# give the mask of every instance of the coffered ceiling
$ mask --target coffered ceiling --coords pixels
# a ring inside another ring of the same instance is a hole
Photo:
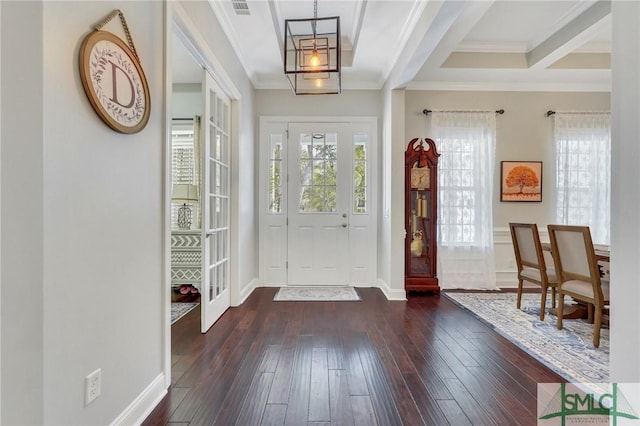
[[[392,88],[492,90],[551,90],[610,91],[611,7],[608,0],[439,0],[317,0],[317,17],[341,16],[343,89],[380,89],[387,81]],[[288,88],[282,65],[284,19],[314,17],[314,0],[208,0],[255,87],[259,89]],[[180,64],[175,64],[173,73],[180,75]]]

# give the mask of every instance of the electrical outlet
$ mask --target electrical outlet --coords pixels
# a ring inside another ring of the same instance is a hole
[[[85,406],[87,406],[97,398],[101,393],[101,369],[99,368],[93,372],[88,375],[85,379]]]

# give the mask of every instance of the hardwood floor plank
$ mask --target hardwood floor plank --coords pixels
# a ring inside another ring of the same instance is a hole
[[[329,386],[329,372],[327,366],[327,352],[326,348],[319,348],[315,347],[312,349],[311,370],[311,383],[310,394],[309,417],[309,422],[331,422]]]
[[[262,426],[282,426],[284,425],[287,407],[285,404],[267,404],[260,424]]]
[[[468,367],[455,372],[471,396],[476,400],[480,406],[495,423],[500,424],[518,424],[518,420],[510,410],[513,407],[519,407],[519,404],[509,404],[509,408],[505,408],[501,403],[498,396],[486,381],[478,380],[478,377],[471,374],[470,370],[476,367]]]
[[[198,357],[176,384],[177,387],[193,387],[203,378],[214,376],[222,368],[233,351],[241,341],[247,337],[245,332],[256,317],[256,311],[248,311],[245,317],[240,320],[235,327],[230,330],[226,330],[223,336],[210,335],[212,342],[199,351]],[[213,362],[199,362],[212,358]],[[197,339],[199,342],[203,339]]]
[[[354,419],[349,392],[349,388],[346,371],[342,370],[329,370],[329,389],[330,397],[331,419],[331,423],[337,425],[350,426],[354,424]]]
[[[312,336],[308,335],[301,335],[298,339],[291,383],[291,387],[285,421],[285,425],[291,425],[296,426],[306,424],[309,420],[310,387],[311,383],[311,365],[313,345]]]
[[[258,369],[264,357],[267,348],[266,341],[276,323],[274,319],[276,312],[269,312],[261,328],[262,332],[253,340],[228,389],[226,395],[218,409],[213,425],[227,426],[236,422],[244,405],[252,411],[249,415],[253,418],[260,417],[253,411],[263,412],[273,375],[266,373],[262,375],[255,388],[253,387]],[[255,407],[252,401],[246,401],[253,389],[255,393],[251,398],[256,398],[264,396],[264,400],[259,407]],[[203,424],[210,424],[206,416],[207,421],[202,421]],[[215,398],[216,403],[222,399]],[[216,406],[211,403],[211,407]]]
[[[167,394],[143,423],[144,426],[178,424],[193,426],[220,424],[310,425],[315,424],[350,425],[398,424],[438,426],[448,424],[500,425],[535,424],[537,382],[563,382],[560,377],[448,299],[437,295],[411,295],[407,301],[388,301],[379,289],[358,288],[362,302],[273,302],[275,288],[256,288],[241,306],[229,309],[205,335],[200,333],[199,311],[194,310],[172,326],[172,373],[175,379]]]
[[[463,366],[468,367],[475,367],[479,365],[476,360],[472,357],[462,345],[460,340],[457,340],[452,337],[449,331],[443,329],[443,332],[439,334],[439,339],[451,352],[460,362]],[[466,337],[458,336],[463,339],[462,341],[466,341]]]
[[[282,347],[278,361],[268,401],[269,404],[288,404],[292,375],[293,373],[295,350],[301,327],[301,323],[304,313],[302,307],[294,302],[275,302],[275,305],[280,308],[281,315],[286,316],[287,320],[282,343]]]
[[[379,423],[376,418],[373,406],[369,397],[369,396],[356,395],[350,397],[354,420],[354,426],[371,426],[378,425]]]
[[[269,345],[267,348],[262,361],[259,367],[259,371],[264,372],[271,372],[275,373],[282,348],[282,345]]]
[[[471,425],[471,423],[458,404],[455,400],[438,400],[437,403],[440,409],[443,413],[446,418],[447,422],[452,425],[460,426]]]
[[[377,351],[371,343],[367,335],[363,333],[359,333],[355,338],[357,345],[363,370],[369,391],[371,401],[377,418],[380,423],[384,425],[401,425],[402,421],[392,398],[388,398],[391,394],[386,374]]]
[[[514,395],[514,390],[505,388],[494,375],[494,371],[486,369],[482,367],[468,367],[469,374],[485,387],[487,393],[496,396],[496,403],[502,406],[507,413],[515,419],[525,418],[535,416],[537,412],[537,404],[525,403],[518,398],[513,399],[508,397]],[[519,389],[515,388],[516,392]],[[526,400],[531,402],[531,399]]]
[[[254,378],[248,390],[241,410],[236,422],[237,425],[259,425],[265,411],[267,399],[272,381],[275,373],[267,372],[258,372]]]
[[[401,352],[400,358],[406,359],[406,353],[402,348],[398,339],[391,339],[392,344],[384,338],[395,333],[390,330],[386,333],[383,333],[381,328],[373,329],[369,334],[372,342],[378,349],[381,361],[387,374],[387,378],[391,396],[397,408],[403,424],[410,425],[417,425],[424,424],[424,420],[417,407],[412,394],[407,385],[403,376],[403,369],[398,366],[394,354]],[[378,323],[386,322],[384,318],[378,317]],[[415,371],[410,363],[405,369]]]
[[[353,338],[355,334],[351,333],[341,334],[342,340],[342,345],[344,352],[345,368],[349,385],[350,395],[368,396],[369,392],[364,374],[357,347],[354,343]]]
[[[459,379],[445,379],[445,384],[465,414],[472,424],[487,425],[501,424],[508,425],[512,424],[505,421],[501,423],[496,422],[496,420],[486,413],[479,403],[475,400],[473,396]]]
[[[489,333],[482,339],[469,340],[474,343],[479,352],[485,355],[495,362],[499,362],[505,369],[508,368],[507,364],[514,366],[512,377],[521,376],[521,382],[536,383],[554,383],[565,382],[566,380],[548,368],[541,368],[541,363],[531,356],[501,336],[496,334]]]
[[[295,348],[291,347],[287,347],[280,350],[279,358],[268,400],[268,404],[284,404],[288,403],[289,398],[291,378],[293,373],[294,360],[295,352]]]
[[[343,369],[345,368],[344,355],[344,349],[338,332],[334,332],[329,338],[327,343],[328,369],[334,370]]]
[[[439,356],[430,350],[424,354],[407,338],[402,338],[403,345],[414,365],[413,371],[416,371],[421,378],[428,392],[433,399],[451,399],[452,397],[450,393],[447,389],[442,378],[437,373],[437,371],[430,361]]]
[[[447,419],[436,402],[436,400],[432,398],[418,375],[414,373],[405,373],[403,376],[410,392],[425,424],[432,425],[443,425],[447,424]]]

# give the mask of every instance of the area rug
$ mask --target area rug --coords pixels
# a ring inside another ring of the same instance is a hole
[[[274,297],[273,301],[360,301],[361,298],[353,287],[281,287]]]
[[[462,293],[448,292],[443,294],[487,323],[503,336],[563,377],[568,381],[574,383],[609,383],[609,331],[606,327],[601,329],[600,347],[597,349],[592,345],[593,325],[584,320],[564,320],[562,331],[556,328],[556,316],[546,313],[544,322],[539,320],[540,294],[522,294],[522,310],[516,309],[516,293]]]
[[[171,304],[171,324],[173,324],[183,317],[197,306],[200,303],[194,302],[175,302]]]

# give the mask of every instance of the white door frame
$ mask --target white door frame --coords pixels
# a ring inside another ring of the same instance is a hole
[[[162,285],[162,303],[164,315],[164,328],[162,333],[164,386],[168,388],[171,383],[171,273],[171,246],[171,141],[172,91],[172,83],[173,79],[171,61],[173,51],[172,44],[174,33],[179,37],[198,63],[211,74],[231,101],[231,169],[237,171],[238,157],[233,153],[238,144],[238,114],[240,109],[238,104],[241,100],[240,92],[193,22],[181,5],[176,2],[165,2],[165,19],[164,38],[165,56],[164,107],[165,139],[163,180],[164,188],[163,206],[164,210],[163,244],[163,261],[164,265]],[[230,234],[231,247],[229,259],[231,304],[238,300],[240,292],[235,272],[238,266],[237,253],[237,236],[238,210],[236,206],[238,189],[231,185],[230,221],[232,228]]]
[[[259,236],[260,246],[259,265],[260,281],[262,285],[278,287],[287,285],[286,259],[287,255],[287,218],[285,205],[287,205],[285,176],[282,177],[284,187],[281,212],[269,212],[269,150],[272,143],[287,143],[287,126],[291,123],[349,123],[355,132],[363,132],[369,135],[367,154],[367,214],[363,215],[352,214],[349,221],[350,245],[349,285],[377,286],[378,187],[379,183],[377,117],[372,117],[260,116],[260,137],[258,202],[259,212]],[[364,241],[366,237],[366,243],[358,245],[351,245],[354,240]],[[282,159],[283,164],[287,164],[288,158],[286,149]],[[352,233],[358,233],[359,238],[351,238]]]

